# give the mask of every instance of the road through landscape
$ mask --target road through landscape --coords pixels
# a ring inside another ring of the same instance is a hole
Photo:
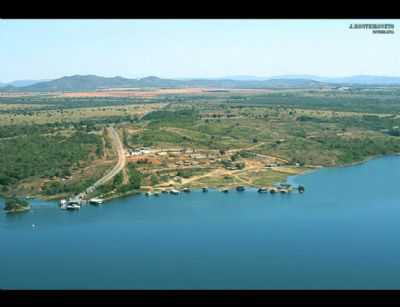
[[[112,168],[112,170],[107,173],[90,187],[87,190],[88,194],[89,193],[93,191],[98,187],[106,183],[112,179],[121,171],[122,171],[126,164],[126,158],[123,145],[118,134],[114,128],[113,127],[110,127],[106,128],[111,139],[111,142],[114,149],[115,149],[118,156],[118,161],[116,165]]]

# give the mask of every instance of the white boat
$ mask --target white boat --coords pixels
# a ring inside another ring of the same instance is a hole
[[[172,189],[170,192],[170,194],[172,194],[176,195],[180,193],[181,192],[175,189]]]
[[[60,208],[62,209],[66,209],[67,201],[65,199],[61,199],[60,202]]]
[[[80,209],[80,205],[79,205],[75,203],[67,203],[65,209],[68,210],[78,210]]]
[[[150,192],[146,192],[145,195],[147,196],[151,196],[153,194]]]
[[[103,203],[104,202],[103,199],[97,198],[93,198],[89,200],[89,203],[92,204],[98,205]]]

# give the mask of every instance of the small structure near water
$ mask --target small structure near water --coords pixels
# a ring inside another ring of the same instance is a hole
[[[68,200],[64,199],[63,198],[60,202],[60,208],[66,210],[76,210],[80,209],[82,202],[82,201],[79,197],[75,197],[73,198],[69,198]]]

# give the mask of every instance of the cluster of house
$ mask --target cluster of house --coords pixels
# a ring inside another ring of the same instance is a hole
[[[198,160],[202,160],[211,158],[211,160],[215,160],[207,154],[195,152],[193,149],[184,149],[178,150],[180,149],[170,150],[159,150],[153,149],[146,147],[140,147],[142,148],[133,149],[129,149],[126,151],[126,155],[129,156],[140,156],[148,154],[154,154],[158,156],[169,157],[173,158],[174,157],[178,157],[183,158],[181,157],[186,156],[191,159]],[[189,161],[179,161],[177,162],[182,162],[183,165],[184,163]]]
[[[133,149],[129,149],[126,151],[126,155],[129,156],[139,156],[151,153],[152,151],[152,150],[146,147],[142,147],[134,150]]]
[[[265,167],[269,168],[283,166],[281,165],[285,165],[286,164],[282,163],[276,162],[278,163],[270,163],[265,165]],[[295,165],[296,167],[300,167],[302,165],[298,162],[296,162]]]

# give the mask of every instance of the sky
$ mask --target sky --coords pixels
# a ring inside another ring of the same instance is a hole
[[[83,74],[92,74],[109,77],[118,76],[133,78],[152,76],[167,78],[215,78],[240,75],[248,75],[265,77],[288,74],[308,74],[334,77],[365,74],[396,76],[400,76],[400,20],[201,20],[4,20],[0,21],[0,82],[28,79],[53,79],[68,75]],[[371,30],[349,29],[351,23],[395,23],[395,34],[372,34]]]

